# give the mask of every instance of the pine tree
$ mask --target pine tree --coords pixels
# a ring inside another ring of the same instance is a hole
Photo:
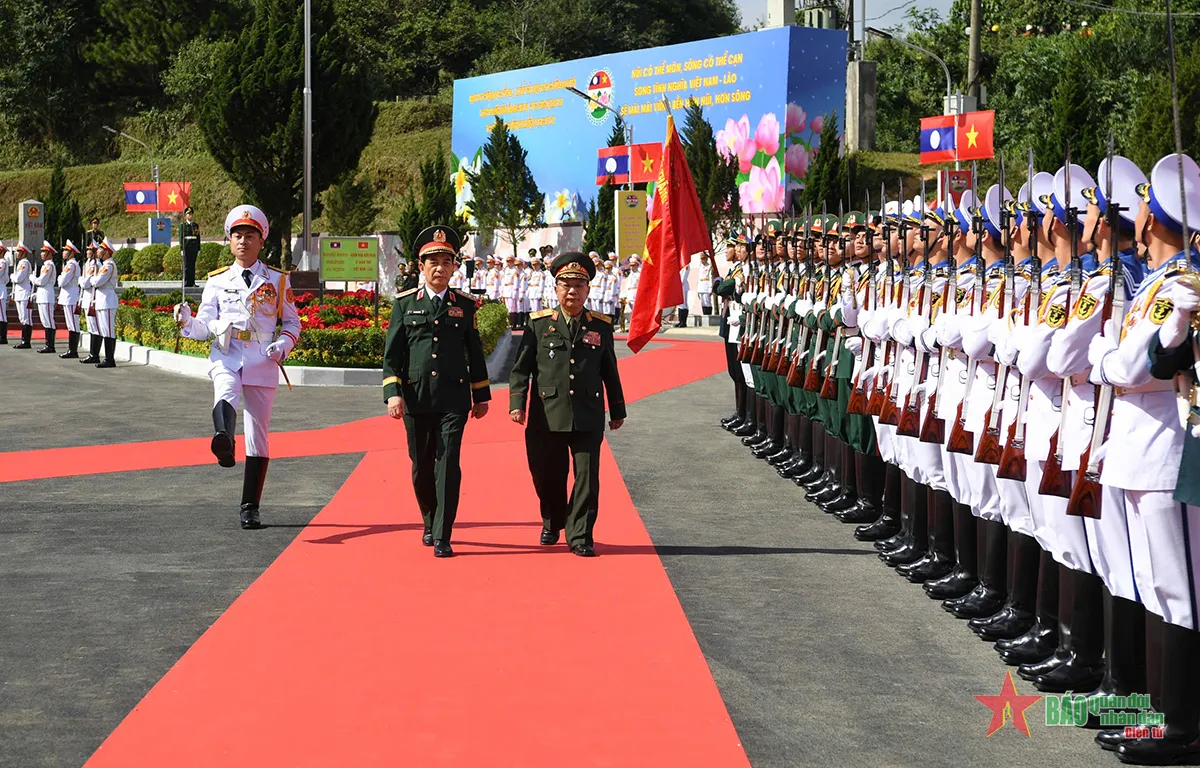
[[[698,103],[692,101],[686,109],[683,129],[680,134],[689,168],[692,174],[710,235],[714,232],[729,229],[740,220],[740,201],[736,179],[738,169],[736,159],[723,157],[717,150],[714,132]]]
[[[44,211],[46,219],[45,239],[59,251],[68,238],[82,248],[83,221],[78,202],[73,199],[67,189],[64,169],[60,163],[56,165],[51,175],[49,190],[44,201]],[[26,244],[35,251],[41,244]],[[61,268],[61,255],[55,259]]]
[[[1051,123],[1036,134],[1035,153],[1038,168],[1054,169],[1063,166],[1065,148],[1069,142],[1072,153],[1072,163],[1094,170],[1106,154],[1106,136],[1102,137],[1099,126],[1103,124],[1094,93],[1094,65],[1078,57],[1070,57],[1066,60],[1064,74],[1056,79],[1050,101]]]
[[[329,189],[324,196],[324,210],[329,231],[335,234],[350,236],[358,236],[373,233],[376,219],[381,209],[376,203],[374,186],[366,179],[349,173],[343,180]]]
[[[467,172],[474,196],[474,213],[481,226],[504,233],[515,255],[523,236],[544,225],[543,197],[527,164],[527,151],[523,149],[515,134],[509,132],[502,120],[496,118],[487,143],[483,149],[483,163],[478,173]]]
[[[303,15],[296,0],[256,0],[254,18],[219,62],[212,86],[200,107],[199,124],[209,151],[252,202],[260,206],[270,219],[269,261],[280,264],[284,247],[289,247],[293,219],[303,209]],[[314,121],[313,126],[313,190],[321,190],[358,165],[359,156],[370,139],[376,113],[365,74],[344,56],[350,43],[334,13],[332,0],[312,0]]]
[[[587,204],[587,221],[582,249],[586,252],[594,251],[601,254],[606,254],[615,251],[615,218],[614,193],[618,188],[610,176],[598,190],[596,198]],[[627,140],[620,127],[615,123],[606,142],[608,147],[623,146]]]
[[[406,254],[419,234],[426,227],[439,224],[451,227],[461,234],[468,228],[468,221],[456,213],[455,187],[451,177],[450,167],[443,146],[439,143],[435,153],[421,161],[418,168],[418,180],[420,188],[420,200],[414,192],[415,184],[407,190],[398,216],[397,231]]]
[[[836,110],[824,116],[822,133],[817,152],[805,177],[805,188],[801,196],[801,204],[811,205],[814,213],[821,211],[823,205],[830,211],[837,211],[839,202],[844,200],[846,193],[846,171],[844,159],[840,156],[839,135]]]

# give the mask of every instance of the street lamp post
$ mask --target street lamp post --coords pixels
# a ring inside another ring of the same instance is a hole
[[[614,115],[618,127],[625,138],[629,166],[626,188],[632,190],[633,186],[632,179],[632,159],[631,155],[632,137],[632,126],[628,125],[618,110],[597,100],[574,87],[567,86],[567,90],[585,100],[603,108]]]
[[[119,131],[107,125],[103,125],[102,128],[111,133],[129,140],[143,147],[147,152],[151,162],[152,180],[155,184],[156,218],[160,215],[158,196],[160,177],[158,165],[156,164],[150,147],[144,142],[121,131]]]
[[[305,261],[305,268],[312,268],[308,262],[311,245],[312,207],[312,96],[311,73],[311,0],[304,0],[304,86],[303,90],[304,128],[304,193],[303,216],[303,241],[302,256]]]

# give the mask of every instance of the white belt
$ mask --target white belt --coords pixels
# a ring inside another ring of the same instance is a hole
[[[247,330],[243,331],[239,330],[234,332],[234,337],[240,341],[245,342],[256,341],[261,344],[271,344],[275,339],[274,333],[259,332],[255,332]]]

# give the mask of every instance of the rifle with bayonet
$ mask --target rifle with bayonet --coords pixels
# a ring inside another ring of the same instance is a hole
[[[895,272],[892,261],[891,240],[891,228],[886,211],[887,202],[885,185],[881,184],[881,230],[884,246],[884,294],[881,308],[878,301],[876,309],[886,309],[894,304]],[[883,344],[883,356],[867,407],[868,414],[881,418],[883,409],[887,401],[887,387],[883,386],[882,381],[884,374],[893,361],[894,342],[888,338]]]
[[[805,359],[809,352],[809,342],[811,338],[811,330],[804,318],[797,315],[800,331],[796,346],[793,352],[791,363],[787,373],[787,385],[800,388],[804,384]],[[811,233],[811,223],[812,213],[810,204],[804,222],[802,245],[805,255],[806,267],[805,278],[802,282],[801,298],[813,304],[816,298],[817,282]]]
[[[802,387],[808,391],[819,393],[822,386],[820,371],[820,363],[825,353],[826,333],[820,323],[820,313],[814,306],[814,317],[816,328],[816,340],[812,350],[811,357]],[[820,304],[825,307],[828,302],[829,291],[831,276],[828,259],[828,252],[824,242],[824,236],[827,225],[827,212],[824,204],[821,219],[821,249],[823,254],[824,268],[823,276],[818,285],[820,293]]]
[[[998,362],[992,402],[985,416],[983,432],[980,437],[974,459],[980,463],[998,465],[1003,452],[1000,437],[1002,422],[1002,412],[1006,391],[1008,365]],[[1011,241],[1009,229],[1009,213],[1005,198],[1005,179],[1003,157],[1002,153],[997,155],[1000,175],[999,188],[999,204],[1000,229],[1003,247],[1004,281],[1001,304],[998,311],[997,322],[1005,322],[1015,305],[1015,267],[1011,250]]]
[[[847,413],[864,416],[868,414],[868,404],[863,377],[865,370],[870,366],[874,349],[873,343],[866,335],[859,333],[862,344],[851,382],[851,389],[847,404]],[[870,200],[867,192],[865,214],[867,218],[866,229],[867,248],[865,269],[866,279],[863,310],[868,311],[878,306],[875,278],[874,236],[871,227]]]
[[[919,387],[928,375],[928,357],[920,345],[915,345],[914,373],[910,388],[906,395],[897,431],[899,435],[909,437],[919,437],[921,425]],[[917,301],[918,313],[932,325],[932,310],[933,276],[930,268],[929,243],[925,218],[925,180],[922,175],[918,232],[922,240],[924,273],[921,286],[918,290]]]
[[[899,255],[899,267],[901,278],[901,285],[894,298],[894,305],[907,311],[911,294],[911,277],[908,256],[907,231],[909,226],[905,219],[903,208],[903,187],[902,182],[898,184],[898,201],[897,224]],[[900,372],[900,363],[901,351],[899,342],[892,338],[891,343],[892,350],[891,371],[886,395],[880,415],[880,422],[888,425],[899,426],[900,412],[898,401],[898,380]]]
[[[936,385],[928,397],[927,413],[921,427],[920,441],[926,443],[941,444],[945,443],[945,420],[937,415],[938,401],[944,385],[949,355],[949,348],[944,346],[939,350],[939,364]],[[957,311],[957,266],[954,254],[954,230],[956,226],[953,211],[945,211],[945,200],[942,200],[945,217],[943,224],[948,256],[948,273],[941,297],[941,313],[949,312],[952,304]],[[934,316],[931,312],[931,323]]]
[[[962,399],[957,407],[956,417],[946,444],[948,452],[972,456],[975,440],[974,433],[966,429],[966,407],[974,381],[978,362],[975,358],[968,357],[966,373],[966,389]],[[976,261],[976,272],[970,305],[973,315],[976,309],[982,314],[986,300],[985,270],[981,260],[982,222],[977,189],[977,164],[973,162],[972,177],[972,201],[975,207],[972,213],[972,227],[975,238],[974,256]]]
[[[837,386],[836,373],[843,336],[844,326],[838,324],[835,329],[833,342],[828,351],[828,359],[819,393],[822,399],[835,400],[837,396]],[[839,272],[837,279],[830,277],[829,298],[825,313],[833,321],[833,302],[839,299],[841,286],[846,278],[846,260],[844,242],[844,206],[840,202],[837,229],[837,239],[842,256],[841,263],[837,268]],[[826,243],[827,260],[830,245]]]

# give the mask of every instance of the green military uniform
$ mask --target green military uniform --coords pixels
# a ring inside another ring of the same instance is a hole
[[[459,460],[463,431],[472,405],[487,402],[491,398],[484,350],[476,325],[477,300],[469,294],[448,288],[440,299],[426,286],[402,292],[394,301],[383,361],[383,384],[385,400],[400,396],[404,404],[404,415],[415,495],[422,514],[426,543],[449,542],[457,510],[461,480]],[[431,227],[420,234],[415,246],[421,260],[438,253],[458,254],[458,236],[446,227]]]
[[[539,497],[544,544],[556,544],[559,531],[566,530],[567,542],[575,553],[586,556],[594,554],[593,532],[597,517],[599,494],[599,456],[604,433],[606,396],[610,420],[623,420],[626,416],[623,390],[618,373],[611,317],[585,310],[572,319],[562,307],[531,313],[510,377],[510,411],[525,411],[527,457],[533,483]],[[591,281],[596,267],[580,252],[564,252],[555,259],[550,269],[556,280],[566,278]],[[573,462],[575,477],[569,501],[566,494],[568,461]]]
[[[185,220],[180,225],[181,249],[185,287],[192,287],[195,283],[195,267],[201,244],[199,226],[197,222]],[[192,213],[190,206],[185,210],[185,214]]]

